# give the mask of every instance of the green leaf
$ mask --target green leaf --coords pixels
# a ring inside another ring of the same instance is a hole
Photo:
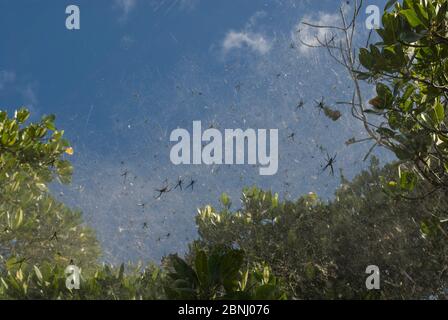
[[[365,72],[355,71],[356,75],[356,78],[359,80],[366,80],[370,78],[371,76],[370,74]]]
[[[55,121],[55,117],[54,115],[51,115],[43,117],[42,122],[45,128],[49,129],[50,130],[55,131],[56,129],[54,122]]]
[[[16,218],[15,225],[16,228],[19,228],[22,224],[24,216],[23,215],[23,209],[21,208],[19,208],[15,218]]]
[[[367,49],[363,48],[360,49],[359,59],[361,64],[367,69],[371,69],[373,66],[374,62],[372,57],[370,53]]]
[[[264,266],[263,271],[263,282],[264,284],[268,284],[270,279],[270,271],[268,266]]]
[[[224,207],[229,208],[230,208],[231,204],[230,198],[229,197],[226,193],[222,193],[220,199],[220,200]]]
[[[377,129],[377,132],[383,136],[387,137],[388,138],[394,138],[396,134],[395,133],[394,131],[388,128],[387,128],[382,127]]]
[[[400,169],[399,168],[400,186],[401,188],[408,191],[412,191],[415,187],[417,181],[417,177],[416,174],[410,171],[404,171]]]
[[[397,1],[398,0],[389,0],[386,4],[384,8],[384,11],[386,11],[392,7]]]
[[[412,27],[414,28],[422,24],[422,22],[419,18],[416,12],[412,9],[410,9],[400,10],[400,14],[404,16]]]
[[[404,147],[398,146],[391,146],[392,151],[393,151],[399,160],[409,160],[412,158],[412,154],[406,149]]]
[[[30,112],[26,109],[19,109],[21,110],[16,111],[15,117],[20,124],[25,122],[29,117],[30,116]]]
[[[376,106],[377,108],[384,109],[388,109],[392,106],[393,100],[393,96],[392,92],[387,85],[386,85],[382,83],[378,83],[376,86],[376,90],[378,95],[379,101],[381,101],[382,106]]]
[[[441,102],[437,100],[434,106],[434,109],[437,123],[441,123],[445,118],[445,114],[444,107]]]
[[[39,281],[42,281],[43,277],[43,276],[39,268],[35,265],[34,266],[34,271]]]
[[[417,41],[422,39],[425,35],[426,34],[418,33],[414,32],[410,30],[407,30],[400,34],[400,39],[405,42],[408,43],[412,43],[417,42]]]
[[[196,254],[195,261],[196,274],[201,284],[204,284],[208,282],[208,260],[206,254],[203,250],[199,250]]]
[[[122,281],[123,280],[124,272],[124,265],[123,262],[120,266],[120,267],[117,279],[118,281]]]

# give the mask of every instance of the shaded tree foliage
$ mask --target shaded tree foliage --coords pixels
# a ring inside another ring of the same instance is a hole
[[[0,298],[7,299],[158,299],[162,298],[181,299],[220,299],[224,298],[267,299],[278,299],[286,297],[267,265],[246,267],[243,251],[221,248],[207,251],[201,250],[193,251],[195,259],[192,265],[175,255],[165,258],[163,269],[150,264],[144,268],[140,266],[116,267],[98,264],[99,247],[93,231],[82,224],[81,214],[71,210],[51,196],[48,185],[56,180],[63,183],[71,182],[72,166],[64,157],[73,154],[73,150],[63,138],[63,132],[56,129],[53,116],[44,117],[39,123],[25,124],[30,114],[26,109],[21,109],[10,119],[6,112],[0,112],[0,255]],[[65,268],[72,263],[81,267],[81,288],[77,290],[67,290]]]
[[[263,263],[255,264],[251,266],[246,266],[245,255],[244,251],[221,246],[213,246],[207,251],[195,247],[192,253],[192,257],[186,261],[180,258],[176,255],[171,255],[168,259],[168,271],[167,278],[170,280],[165,288],[168,299],[196,299],[205,300],[228,299],[239,299],[274,300],[287,298],[276,277],[272,275],[269,267]],[[190,261],[191,267],[187,261]]]
[[[448,0],[406,0],[401,3],[397,1],[389,1],[382,18],[383,27],[377,30],[380,41],[360,50],[359,59],[364,69],[358,72],[358,79],[368,80],[376,85],[377,96],[370,100],[370,105],[374,108],[364,110],[377,114],[384,120],[376,130],[379,141],[393,151],[405,165],[400,172],[400,186],[408,190],[413,188],[417,177],[429,182],[436,188],[448,188],[448,122],[446,113],[448,100]],[[394,8],[388,12],[389,7]]]
[[[71,163],[63,155],[73,153],[67,141],[63,139],[63,132],[56,129],[54,122],[55,116],[46,116],[38,123],[25,124],[30,114],[28,110],[22,109],[17,111],[13,117],[9,118],[6,112],[0,111],[0,257],[3,261],[14,258],[20,263],[26,262],[36,264],[44,262],[53,262],[66,265],[72,260],[87,267],[95,263],[100,251],[93,230],[83,225],[81,214],[68,208],[63,204],[52,197],[47,186],[55,180],[65,183],[70,182],[72,171]]]
[[[70,290],[66,288],[66,275],[62,267],[48,263],[44,263],[39,267],[34,265],[7,263],[6,270],[0,280],[0,299],[19,299],[112,300],[184,299],[192,300],[203,299],[213,300],[224,299],[284,299],[286,295],[267,265],[247,267],[244,263],[244,255],[242,251],[222,248],[215,248],[209,252],[197,249],[193,251],[195,258],[192,264],[174,254],[166,258],[162,268],[151,264],[143,268],[141,265],[122,265],[118,268],[106,265],[96,266],[94,271],[85,275],[81,273],[80,288]]]
[[[418,180],[429,182],[434,188],[428,192],[448,187],[448,133],[446,112],[448,100],[448,0],[389,0],[385,6],[382,18],[382,26],[369,36],[366,47],[358,49],[355,35],[359,27],[358,18],[365,2],[361,0],[355,0],[351,16],[344,10],[340,9],[340,24],[331,26],[314,25],[304,22],[309,27],[324,30],[324,35],[316,39],[317,45],[302,43],[307,46],[324,48],[336,62],[346,68],[353,82],[352,100],[339,102],[350,107],[353,117],[362,122],[369,139],[362,138],[358,141],[373,141],[372,149],[380,145],[392,151],[402,161],[395,193],[405,194],[414,188]],[[376,87],[376,96],[365,99],[362,87],[363,82]]]
[[[420,202],[392,197],[385,192],[383,183],[394,176],[397,165],[389,165],[382,169],[378,167],[378,163],[374,159],[369,171],[363,172],[351,182],[345,180],[335,194],[335,199],[328,202],[321,201],[313,192],[295,201],[280,201],[277,195],[254,188],[243,191],[241,209],[230,210],[228,197],[222,196],[223,207],[220,211],[208,206],[201,210],[197,217],[200,239],[197,245],[206,247],[220,245],[237,248],[244,251],[249,262],[265,262],[271,266],[275,275],[288,285],[288,292],[294,297],[302,299],[324,299],[382,298],[387,299],[426,298],[432,295],[444,297],[447,281],[446,269],[448,253],[446,215],[447,200],[445,193],[436,193]],[[367,265],[377,265],[381,272],[381,291],[367,291],[365,284]]]
[[[168,256],[160,266],[122,266],[118,268],[98,264],[99,249],[93,230],[83,225],[81,216],[53,198],[47,187],[54,181],[69,183],[73,167],[65,157],[74,152],[54,124],[54,116],[46,116],[38,123],[26,123],[30,113],[24,109],[17,111],[13,117],[0,111],[0,299],[281,299],[285,298],[312,299],[423,299],[431,297],[447,298],[448,238],[447,192],[448,180],[448,128],[446,111],[448,98],[448,0],[419,0],[389,1],[384,9],[381,28],[377,30],[377,41],[357,51],[353,39],[363,1],[355,0],[353,15],[349,20],[345,11],[341,10],[341,26],[307,26],[330,29],[330,33],[317,40],[318,46],[326,48],[331,57],[346,68],[354,84],[352,101],[341,102],[351,107],[352,115],[363,123],[369,138],[359,141],[373,141],[373,148],[380,145],[394,152],[399,161],[381,168],[374,158],[368,171],[362,172],[350,182],[341,176],[342,183],[331,201],[323,201],[313,192],[294,201],[281,201],[278,195],[252,187],[243,191],[240,209],[233,209],[229,197],[223,193],[221,198],[222,208],[218,209],[208,206],[201,209],[196,219],[200,238],[191,244],[188,256],[184,259],[174,255]],[[91,272],[82,272],[81,290],[70,290],[65,287],[65,268],[72,261]],[[366,267],[377,264],[381,273],[381,290],[366,290]],[[361,82],[376,86],[376,96],[364,100]]]

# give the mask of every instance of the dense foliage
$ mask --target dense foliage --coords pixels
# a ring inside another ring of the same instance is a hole
[[[123,264],[118,268],[105,265],[97,267],[95,271],[85,275],[81,273],[80,285],[79,289],[66,289],[67,275],[64,268],[50,263],[45,263],[39,267],[29,265],[25,263],[18,265],[15,260],[11,260],[6,263],[6,271],[1,279],[0,288],[0,299],[93,299],[116,300],[123,299],[127,300],[156,299],[186,299],[190,300],[203,299],[215,300],[220,299],[282,299],[286,297],[278,283],[276,278],[272,275],[268,266],[262,265],[255,267],[245,267],[243,251],[221,248],[216,248],[210,252],[199,250],[194,251],[194,263],[190,264],[175,255],[167,257],[162,268],[152,265],[143,268],[139,265],[135,266],[129,265],[126,269]]]
[[[401,3],[397,1],[389,1],[382,18],[383,27],[376,31],[381,41],[360,50],[359,59],[364,68],[358,72],[358,79],[367,80],[376,85],[377,96],[370,100],[372,108],[363,111],[378,114],[381,119],[381,125],[375,129],[375,138],[378,143],[392,150],[403,163],[400,172],[400,187],[405,190],[412,190],[418,178],[430,182],[435,190],[448,187],[448,123],[446,111],[448,99],[448,0],[405,0]]]
[[[10,119],[5,111],[0,113],[0,260],[15,258],[20,262],[36,263],[47,262],[54,262],[64,266],[72,260],[87,267],[96,262],[99,252],[99,248],[93,231],[82,224],[81,214],[68,208],[63,204],[52,197],[47,186],[56,179],[64,184],[70,182],[72,167],[69,161],[63,157],[73,152],[63,137],[63,131],[59,131],[55,128],[54,116],[46,116],[38,123],[25,124],[30,114],[26,109],[21,109]]]
[[[51,196],[48,185],[56,179],[63,183],[69,183],[73,167],[64,157],[72,154],[73,150],[63,138],[63,132],[56,129],[53,116],[46,116],[38,123],[25,124],[30,112],[22,108],[10,119],[5,111],[0,113],[0,184],[0,226],[1,230],[0,239],[0,298],[13,299],[158,299],[162,298],[207,299],[235,298],[258,299],[277,299],[285,297],[267,265],[246,266],[243,252],[226,248],[213,249],[209,252],[202,250],[193,251],[194,261],[191,265],[175,255],[166,258],[163,268],[152,266],[129,266],[125,272],[124,264],[120,268],[98,265],[99,248],[93,231],[82,224],[81,214],[71,210]],[[66,288],[66,267],[70,265],[81,266],[81,285],[79,290]]]
[[[18,110],[12,118],[5,112],[0,112],[0,299],[352,299],[406,299],[447,298],[448,228],[447,224],[448,148],[447,106],[448,88],[448,0],[405,0],[387,2],[383,17],[383,26],[377,31],[380,41],[359,51],[360,70],[353,53],[352,42],[355,20],[338,29],[345,34],[346,44],[337,45],[334,37],[322,46],[341,52],[342,64],[347,66],[355,83],[355,94],[351,103],[353,115],[363,121],[371,140],[394,151],[399,161],[381,168],[377,160],[373,159],[369,170],[361,173],[351,183],[341,176],[342,183],[331,201],[322,201],[313,191],[295,201],[281,201],[278,195],[253,187],[243,191],[240,208],[234,209],[228,196],[223,194],[221,198],[222,208],[203,207],[197,216],[199,239],[190,244],[190,251],[184,259],[174,254],[166,257],[159,266],[149,265],[107,266],[99,263],[100,250],[93,231],[83,224],[82,216],[55,199],[49,191],[50,183],[69,183],[73,168],[67,159],[74,151],[63,138],[63,132],[56,129],[53,116],[47,116],[37,123],[28,123],[29,113],[26,109]],[[381,290],[366,290],[366,268],[370,265],[377,265],[381,272]],[[66,288],[66,267],[73,264],[81,267],[80,290]],[[361,95],[359,80],[375,84],[377,96],[369,101],[371,108],[367,109]]]
[[[272,274],[269,267],[261,263],[250,266],[246,266],[244,251],[232,249],[224,246],[212,246],[208,252],[197,248],[193,250],[192,266],[182,259],[175,255],[168,257],[168,272],[167,277],[169,281],[165,289],[168,299],[255,299],[259,300],[264,299],[282,299],[287,297],[281,289],[281,285],[276,278]]]
[[[279,201],[278,195],[252,188],[243,192],[241,209],[234,211],[230,210],[228,196],[222,196],[223,207],[220,211],[208,206],[201,210],[197,217],[200,237],[199,246],[210,246],[223,245],[240,248],[245,251],[249,262],[265,262],[272,266],[274,274],[289,285],[287,289],[291,296],[302,299],[313,298],[345,299],[360,298],[422,298],[434,295],[444,296],[448,277],[444,272],[448,259],[448,226],[440,221],[446,218],[447,199],[445,193],[437,193],[419,202],[389,196],[384,190],[382,182],[390,179],[395,175],[396,166],[392,164],[381,170],[374,159],[369,171],[363,172],[351,182],[344,181],[340,188],[336,191],[335,200],[323,203],[313,192],[295,201]],[[377,265],[381,271],[381,291],[367,291],[365,284],[367,265]]]

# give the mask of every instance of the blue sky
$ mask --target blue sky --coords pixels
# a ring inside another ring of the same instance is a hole
[[[337,24],[337,13],[341,2],[332,0],[315,1],[297,0],[254,1],[220,0],[102,0],[88,1],[0,0],[0,108],[10,111],[26,105],[33,111],[33,120],[50,113],[56,114],[58,126],[64,129],[75,150],[73,158],[75,173],[72,185],[54,191],[61,200],[83,211],[86,222],[95,228],[105,250],[104,259],[108,261],[133,260],[157,260],[166,253],[185,251],[188,242],[196,237],[194,218],[197,208],[210,203],[216,205],[220,194],[227,191],[237,209],[241,188],[253,185],[279,192],[282,198],[293,199],[312,191],[328,199],[339,184],[339,179],[320,172],[326,152],[338,155],[337,167],[348,177],[352,177],[368,164],[361,160],[370,145],[345,146],[348,138],[364,136],[362,128],[343,108],[341,120],[333,122],[321,115],[312,105],[323,96],[330,105],[351,95],[350,82],[345,73],[321,51],[306,49],[296,42],[295,33],[302,20]],[[173,166],[169,160],[169,133],[177,127],[191,129],[193,119],[222,128],[279,128],[280,167],[276,176],[260,177],[257,169],[250,166]],[[194,190],[172,192],[157,201],[155,189],[167,182],[174,184],[179,176],[198,181]],[[65,28],[65,8],[70,4],[77,4],[81,11],[81,30],[70,31]],[[295,107],[301,98],[306,106],[298,112]],[[390,160],[390,156],[376,151],[378,157]],[[366,31],[360,30],[359,40],[365,39]],[[384,5],[385,0],[365,3]],[[122,178],[123,172],[129,172],[127,179]],[[294,142],[287,137],[295,133]],[[141,227],[146,221],[148,230]]]

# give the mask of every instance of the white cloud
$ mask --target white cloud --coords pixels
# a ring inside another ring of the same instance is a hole
[[[244,46],[248,47],[254,51],[261,54],[265,54],[271,49],[271,45],[267,39],[266,39],[260,34],[248,32],[245,31],[241,32],[230,31],[227,34],[222,44],[224,51],[227,52],[233,49],[238,49]]]
[[[334,32],[326,28],[317,28],[303,24],[305,22],[313,25],[324,26],[337,26],[340,18],[339,14],[333,13],[329,13],[321,12],[316,16],[304,16],[300,23],[296,25],[293,31],[291,36],[293,42],[297,44],[297,48],[301,53],[306,54],[310,53],[311,48],[306,45],[315,46],[319,45],[319,41],[325,41],[325,39],[329,40],[334,36]]]
[[[38,110],[35,108],[38,104],[38,97],[36,92],[38,85],[36,82],[24,83],[20,81],[20,77],[17,79],[16,73],[12,71],[0,70],[0,91],[6,88],[9,90],[8,94],[18,94],[21,98],[19,104],[24,106],[31,110],[32,114],[38,114]],[[11,84],[15,84],[12,87]]]
[[[11,83],[15,81],[16,77],[15,73],[10,71],[0,71],[0,90],[2,90],[5,86],[6,84]]]
[[[268,14],[264,11],[257,11],[256,13],[251,16],[246,26],[246,29],[250,29],[253,27],[255,27],[258,21],[259,20],[265,18],[267,15]]]
[[[38,100],[37,95],[35,91],[35,86],[30,84],[28,84],[22,91],[22,95],[25,101],[29,106],[31,108],[36,105],[38,104]]]
[[[115,0],[115,6],[117,6],[122,12],[122,18],[125,19],[126,19],[130,12],[135,8],[137,1],[138,0]]]

